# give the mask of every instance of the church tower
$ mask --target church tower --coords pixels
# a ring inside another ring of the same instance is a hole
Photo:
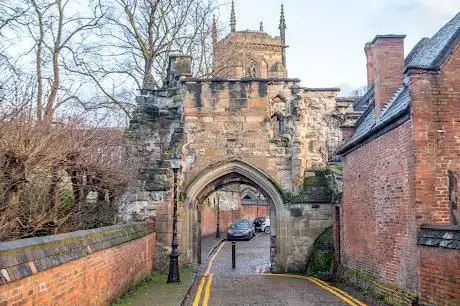
[[[236,17],[234,0],[232,0],[231,6],[230,23],[230,33],[225,36],[222,40],[218,41],[217,36],[217,27],[215,21],[213,23],[212,35],[213,39],[213,73],[215,77],[236,78],[287,78],[285,48],[286,50],[285,37],[286,26],[284,14],[284,6],[281,7],[281,16],[279,28],[280,32],[280,36],[272,36],[265,32],[261,21],[259,30],[251,30],[237,31],[236,26]]]

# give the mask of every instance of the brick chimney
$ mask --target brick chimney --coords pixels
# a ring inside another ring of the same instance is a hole
[[[373,48],[374,78],[375,117],[379,115],[383,105],[390,99],[395,91],[401,86],[403,81],[404,61],[404,41],[405,35],[377,35],[372,42]]]
[[[365,45],[364,49],[366,56],[367,77],[368,87],[370,87],[374,82],[374,73],[375,75],[374,68],[374,63],[373,48],[372,43],[368,42]]]

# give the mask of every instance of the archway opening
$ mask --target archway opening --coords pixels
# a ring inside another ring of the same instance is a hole
[[[186,213],[186,246],[188,262],[201,263],[202,257],[208,254],[202,254],[202,234],[213,234],[215,227],[203,218],[209,218],[211,209],[216,212],[216,199],[219,193],[228,192],[237,186],[238,192],[234,189],[234,199],[239,201],[240,206],[243,199],[251,202],[254,206],[248,206],[242,216],[243,209],[238,206],[238,213],[231,209],[227,209],[229,217],[224,221],[220,216],[221,230],[226,231],[229,224],[239,219],[249,219],[253,221],[257,214],[263,214],[270,219],[270,230],[266,234],[268,266],[271,270],[277,269],[280,258],[285,254],[284,245],[277,240],[283,205],[281,192],[273,181],[260,170],[243,162],[236,160],[212,166],[202,171],[185,189],[187,206]],[[266,208],[261,208],[263,204]]]
[[[250,253],[257,254],[257,260],[252,260],[252,265],[255,265],[257,271],[267,271],[271,268],[270,251],[270,244],[271,222],[269,215],[269,205],[262,193],[258,191],[258,189],[246,184],[229,184],[215,191],[202,203],[197,208],[200,233],[198,244],[201,245],[201,256],[206,257],[212,249],[221,239],[234,240],[242,247],[241,251],[250,249]],[[252,227],[252,231],[236,231],[231,228],[242,222],[248,222]]]

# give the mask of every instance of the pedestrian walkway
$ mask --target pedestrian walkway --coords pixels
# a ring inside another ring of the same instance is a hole
[[[218,245],[220,241],[226,239],[226,233],[221,233],[220,238],[215,238],[215,234],[204,237],[202,237],[202,259],[204,263],[206,261],[208,256],[213,249]]]
[[[161,273],[155,274],[146,280],[143,281],[131,291],[126,294],[114,302],[111,306],[169,306],[180,305],[183,299],[193,282],[195,273],[193,269],[188,268],[184,268],[180,270],[181,283],[177,284],[166,284],[167,274]]]

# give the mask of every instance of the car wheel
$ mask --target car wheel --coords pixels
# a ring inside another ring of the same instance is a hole
[[[270,234],[271,231],[270,226],[266,226],[268,227],[265,227],[264,231],[266,234]]]

